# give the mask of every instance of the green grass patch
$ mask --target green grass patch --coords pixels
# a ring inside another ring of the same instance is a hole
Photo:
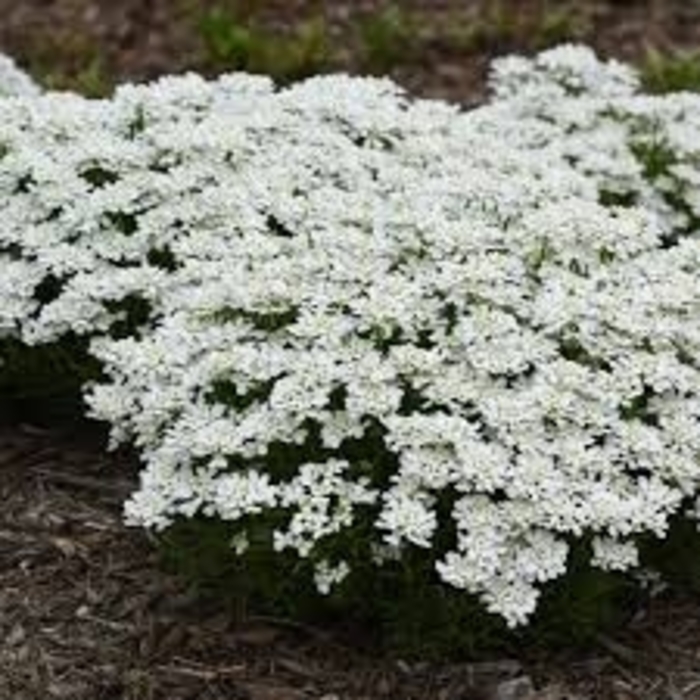
[[[645,88],[650,92],[659,94],[682,91],[700,91],[700,51],[679,51],[668,55],[653,48],[647,48],[641,64],[642,77]]]
[[[205,11],[198,19],[197,28],[204,47],[204,62],[209,69],[242,71],[269,75],[280,82],[287,82],[304,78],[328,70],[332,59],[328,27],[325,21],[320,17],[301,22],[288,33],[277,32],[258,26],[249,18],[244,19],[221,7]]]
[[[397,4],[388,4],[375,12],[356,19],[355,23],[359,41],[359,61],[366,70],[377,73],[388,73],[399,64],[407,62],[421,52],[421,38],[417,18]]]

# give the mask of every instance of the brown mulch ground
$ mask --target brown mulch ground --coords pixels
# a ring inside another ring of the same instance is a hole
[[[234,624],[229,616],[201,601],[182,582],[159,569],[154,548],[143,533],[126,529],[120,521],[120,503],[134,484],[137,464],[127,455],[105,456],[101,438],[84,434],[63,434],[25,425],[0,429],[0,688],[0,700],[44,700],[52,697],[73,700],[300,700],[304,699],[347,700],[556,700],[594,698],[622,700],[700,700],[700,604],[661,596],[613,639],[602,637],[598,649],[583,656],[565,652],[541,659],[495,659],[490,662],[438,665],[408,663],[396,658],[377,659],[340,639],[332,630],[319,630],[285,620],[251,618],[244,624]]]

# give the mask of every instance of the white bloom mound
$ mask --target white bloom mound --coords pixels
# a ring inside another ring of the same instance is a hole
[[[40,88],[26,73],[19,69],[14,60],[0,52],[0,97],[19,96],[34,96],[40,94]]]
[[[506,59],[494,68],[494,101],[469,113],[438,102],[409,100],[389,81],[326,76],[278,92],[266,79],[231,75],[209,84],[193,75],[119,90],[111,101],[91,102],[71,95],[0,101],[0,332],[34,344],[72,333],[88,335],[109,379],[86,393],[93,415],[113,424],[113,441],[134,440],[145,458],[141,487],[125,506],[129,522],[158,529],[199,513],[240,523],[237,551],[247,548],[246,527],[273,513],[279,524],[271,545],[312,559],[321,593],[351,574],[352,557],[342,550],[348,534],[361,532],[369,551],[388,551],[392,559],[410,546],[426,549],[444,581],[474,593],[512,625],[524,623],[536,607],[539,584],[565,574],[569,540],[592,535],[592,563],[617,570],[637,565],[636,534],[666,532],[669,517],[698,495],[700,478],[700,96],[639,96],[633,72],[579,47],[562,47],[532,59]],[[145,306],[128,330],[115,326],[137,299]]]

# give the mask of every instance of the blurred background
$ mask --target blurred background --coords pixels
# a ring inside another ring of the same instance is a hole
[[[583,42],[594,46],[602,55],[622,58],[641,66],[649,89],[656,91],[700,87],[700,0],[393,0],[83,0],[0,0],[0,50],[11,55],[40,82],[56,89],[75,89],[93,96],[107,95],[115,83],[127,80],[143,81],[163,74],[193,70],[209,75],[231,70],[267,73],[284,82],[323,72],[343,71],[359,74],[388,74],[416,94],[474,102],[483,97],[485,76],[490,57],[506,53],[532,52],[567,41]]]

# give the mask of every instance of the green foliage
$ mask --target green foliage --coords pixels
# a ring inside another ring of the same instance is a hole
[[[316,606],[316,594],[310,582],[310,566],[286,552],[276,553],[272,547],[272,531],[275,524],[275,516],[269,513],[265,521],[248,525],[249,549],[242,555],[235,555],[234,539],[241,526],[219,520],[200,517],[179,521],[166,531],[158,541],[162,564],[165,570],[178,574],[190,583],[201,599],[221,606],[241,622],[252,610],[257,614],[266,613],[288,617],[308,617]]]
[[[361,44],[360,53],[362,63],[365,68],[374,72],[383,73],[388,73],[398,64],[411,58],[420,47],[420,38],[415,19],[396,4],[389,4],[372,14],[357,20],[357,28]]]
[[[38,78],[48,89],[74,91],[89,97],[105,97],[113,90],[114,78],[110,74],[107,58],[100,43],[87,33],[76,30],[70,32],[62,31],[38,32],[31,37],[29,62],[30,72]]]
[[[658,539],[648,536],[643,539],[640,548],[642,559],[647,566],[661,574],[663,580],[672,586],[675,590],[696,595],[700,594],[700,534],[697,523],[677,514],[672,520],[667,536],[663,539]]]
[[[553,46],[559,43],[584,40],[591,30],[591,25],[589,19],[583,12],[580,4],[567,4],[566,5],[546,8],[537,20],[532,36],[534,46],[539,49]]]
[[[494,48],[508,44],[516,40],[520,33],[520,25],[517,14],[504,0],[494,0],[486,5],[485,18],[482,25],[482,42]]]
[[[599,194],[599,200],[602,205],[608,207],[632,207],[637,204],[639,195],[633,191],[620,192],[609,190],[602,190]]]
[[[360,623],[378,650],[386,654],[398,653],[404,657],[434,660],[445,659],[475,659],[497,652],[506,653],[516,640],[500,616],[489,614],[475,596],[452,588],[439,581],[437,573],[430,565],[428,557],[415,548],[407,551],[401,562],[385,564],[381,569],[366,565],[357,567],[339,590],[335,599],[336,611]]]
[[[82,397],[83,385],[103,378],[101,364],[88,351],[89,340],[66,332],[60,340],[30,347],[16,338],[0,339],[0,422],[27,421],[45,423],[73,423],[82,421],[86,411]],[[118,316],[109,331],[115,338],[136,335],[149,316],[150,306],[146,300],[132,294],[120,302],[106,302],[107,309]],[[37,287],[34,294],[38,301],[48,303],[57,297],[64,281],[49,274]]]
[[[648,91],[654,93],[666,93],[686,90],[691,91],[700,91],[700,52],[678,52],[670,54],[664,54],[653,48],[648,48],[641,67],[643,83]]]
[[[339,628],[361,633],[364,641],[377,652],[395,651],[424,658],[471,656],[502,643],[506,628],[501,618],[487,614],[472,596],[455,594],[436,581],[436,575],[427,569],[427,559],[414,552],[412,559],[375,571],[367,556],[357,561],[357,567],[345,582],[325,598],[316,593],[309,562],[287,553],[273,553],[270,544],[273,523],[259,524],[250,540],[250,548],[241,556],[236,555],[231,545],[236,530],[230,523],[200,518],[179,522],[164,533],[160,541],[161,556],[166,569],[183,577],[206,600],[217,602],[243,622],[247,614],[270,615],[319,624],[335,623]]]
[[[676,161],[676,156],[673,149],[665,142],[663,138],[647,138],[640,139],[630,145],[633,153],[642,166],[644,171],[644,175],[650,182],[654,182],[660,178],[669,174],[669,169]]]
[[[545,586],[538,611],[528,627],[510,631],[501,617],[488,613],[475,596],[443,584],[422,549],[408,548],[400,562],[389,562],[378,568],[372,564],[368,552],[360,551],[361,532],[346,546],[345,556],[353,561],[351,575],[326,598],[316,593],[310,563],[287,553],[272,554],[270,545],[275,516],[267,515],[265,522],[245,523],[251,533],[249,550],[239,557],[231,545],[240,526],[203,518],[179,522],[164,533],[160,540],[161,557],[167,568],[191,583],[205,601],[217,602],[243,622],[248,614],[276,616],[316,624],[334,624],[338,629],[359,635],[373,653],[398,654],[405,658],[466,660],[484,658],[497,654],[513,654],[525,646],[532,650],[562,647],[591,647],[600,633],[613,631],[637,610],[645,595],[631,576],[597,570],[587,563],[590,552],[588,543],[573,543],[567,576]]]
[[[302,23],[297,29],[295,35],[280,46],[281,65],[279,73],[285,80],[294,80],[311,76],[317,73],[327,70],[332,59],[328,29],[324,20],[319,17]]]
[[[364,547],[361,526],[343,546],[342,555],[351,562],[352,572],[327,598],[316,594],[310,563],[288,553],[271,553],[272,530],[282,524],[278,515],[268,512],[264,519],[237,524],[202,518],[179,522],[161,535],[160,552],[168,568],[191,583],[204,599],[223,606],[243,622],[249,614],[278,616],[301,622],[335,625],[335,629],[358,635],[373,653],[431,660],[461,660],[515,654],[526,648],[533,652],[563,648],[585,650],[594,648],[600,635],[618,630],[644,605],[648,594],[633,574],[603,571],[590,566],[590,537],[571,541],[566,576],[545,585],[537,611],[527,627],[509,631],[501,617],[488,613],[476,597],[441,583],[424,550],[408,547],[401,560],[376,567]],[[642,565],[660,573],[676,590],[700,594],[700,535],[695,524],[677,515],[663,541],[647,535],[639,539]],[[250,547],[242,557],[234,554],[232,542],[242,526],[248,530]]]
[[[677,156],[665,137],[657,132],[652,128],[651,133],[646,133],[636,139],[631,145],[631,150],[642,166],[646,178],[653,184],[662,178],[673,184],[669,187],[665,187],[661,193],[665,202],[685,219],[685,224],[674,232],[664,235],[666,245],[676,244],[679,236],[694,234],[700,224],[700,220],[692,207],[688,204],[687,187],[672,173],[672,166],[678,162]]]
[[[34,422],[71,423],[80,421],[86,410],[82,402],[81,388],[84,382],[97,379],[100,375],[100,365],[87,353],[87,346],[84,341],[73,336],[67,336],[59,342],[33,347],[29,347],[15,339],[0,340],[0,422],[29,420]]]
[[[484,3],[479,12],[465,13],[461,11],[448,12],[448,22],[436,32],[435,40],[451,49],[464,52],[485,51],[492,52],[515,48],[543,49],[560,43],[584,40],[591,33],[591,23],[585,6],[567,2],[552,6],[544,2],[538,11],[519,13],[513,3],[502,0]]]
[[[585,648],[594,644],[599,634],[616,629],[633,615],[643,601],[643,593],[633,578],[628,574],[600,570],[590,565],[590,545],[587,540],[570,542],[571,548],[567,564],[567,575],[544,586],[542,598],[530,625],[522,633],[524,641],[530,645],[555,648],[563,646]]]
[[[451,44],[457,48],[468,50],[498,50],[516,43],[521,35],[522,31],[517,13],[502,0],[495,0],[488,3],[481,13],[465,24],[456,21],[448,31],[448,36]]]
[[[85,67],[78,71],[74,76],[62,79],[66,86],[75,91],[88,97],[100,98],[108,95],[112,90],[112,84],[107,71],[104,60],[101,56],[94,56]],[[61,79],[53,78],[53,86],[60,85]]]
[[[105,309],[116,317],[108,330],[110,334],[114,339],[129,337],[138,337],[140,332],[144,325],[148,324],[152,310],[150,302],[137,294],[131,293],[121,300],[109,300],[104,302]]]
[[[219,70],[236,70],[267,74],[279,81],[286,82],[304,78],[327,69],[331,58],[328,28],[321,17],[298,24],[291,35],[282,35],[254,26],[250,20],[244,21],[225,9],[215,8],[204,13],[199,20],[198,29],[206,50],[206,63],[212,68]]]
[[[209,59],[219,65],[229,65],[236,68],[245,69],[251,61],[259,39],[253,35],[252,31],[236,22],[224,9],[217,8],[205,13],[199,23],[199,30],[206,47]]]

